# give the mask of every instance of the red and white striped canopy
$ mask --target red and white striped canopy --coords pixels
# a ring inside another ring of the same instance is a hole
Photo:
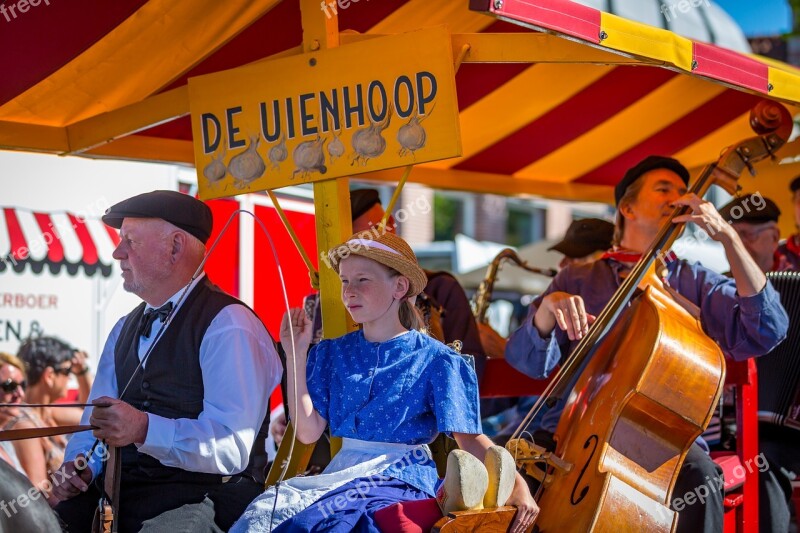
[[[76,275],[81,267],[88,276],[99,274],[105,277],[111,277],[113,262],[112,254],[120,239],[116,231],[102,223],[99,219],[85,218],[65,211],[46,213],[11,207],[3,207],[0,219],[0,273],[9,269],[18,272],[23,272],[27,264],[34,273],[41,273],[46,265],[52,273],[58,273],[64,266],[69,274]]]
[[[626,169],[648,154],[671,155],[693,168],[714,162],[723,148],[753,135],[748,118],[749,110],[763,99],[785,103],[793,115],[800,113],[800,70],[791,66],[701,42],[567,0],[373,0],[339,4],[337,23],[340,45],[446,23],[462,61],[455,77],[463,152],[461,157],[419,165],[410,178],[437,188],[611,202],[611,189]],[[187,78],[303,52],[304,27],[326,19],[318,0],[195,0],[177,3],[173,0],[65,0],[40,4],[0,24],[0,149],[175,162],[194,164]],[[402,169],[366,174],[367,179],[398,181]],[[797,156],[800,143],[785,147],[781,157]]]

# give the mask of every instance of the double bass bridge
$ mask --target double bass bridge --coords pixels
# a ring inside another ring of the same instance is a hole
[[[559,456],[527,439],[520,438],[509,440],[505,447],[514,458],[517,465],[525,470],[526,473],[538,481],[546,488],[553,478],[549,470],[554,469],[567,473],[574,468],[573,464],[564,460]]]

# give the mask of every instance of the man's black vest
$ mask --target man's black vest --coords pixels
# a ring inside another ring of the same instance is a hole
[[[197,419],[203,409],[204,389],[203,375],[199,359],[200,347],[206,331],[213,320],[224,307],[234,304],[245,304],[214,286],[206,277],[194,287],[173,318],[147,359],[146,365],[134,374],[138,365],[139,327],[146,306],[144,302],[128,315],[115,346],[115,371],[120,394],[133,375],[131,383],[122,399],[139,410],[172,419],[184,418]],[[150,455],[140,453],[132,443],[122,449],[123,478],[154,482],[176,482],[218,484],[223,481],[223,475],[193,472],[163,465]],[[251,451],[248,465],[242,474],[252,478],[259,483],[263,483],[266,463],[265,440],[268,434],[269,418],[268,412],[257,434]],[[230,364],[235,366],[237,353],[229,353]],[[217,376],[205,376],[212,381]],[[267,395],[272,391],[262,391]]]

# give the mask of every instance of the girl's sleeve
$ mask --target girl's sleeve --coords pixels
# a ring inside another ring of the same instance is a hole
[[[452,352],[440,354],[432,364],[430,378],[433,406],[439,432],[450,433],[454,432],[472,434],[478,434],[482,433],[480,422],[478,386],[475,370],[459,355]]]
[[[314,408],[324,420],[329,420],[330,392],[330,388],[332,371],[330,363],[330,343],[324,340],[312,348],[308,355],[306,369],[306,374],[307,386]]]

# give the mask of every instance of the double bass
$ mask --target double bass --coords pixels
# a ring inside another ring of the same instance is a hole
[[[681,231],[682,226],[671,221],[689,210],[678,206],[658,233],[649,250],[641,258],[540,397],[507,444],[518,465],[541,482],[540,513],[533,526],[533,532],[578,531],[674,531],[678,516],[669,506],[672,490],[689,447],[708,425],[724,384],[725,362],[719,347],[703,333],[695,308],[675,294],[669,294],[656,275],[655,266]],[[762,102],[751,111],[751,126],[758,135],[725,150],[718,162],[707,166],[689,191],[702,197],[713,183],[733,194],[738,190],[738,176],[756,161],[773,155],[788,139],[793,123],[787,110],[779,104]],[[522,437],[533,418],[545,404],[552,405],[569,392],[554,438],[556,450],[547,451]],[[571,391],[565,389],[574,381]]]

